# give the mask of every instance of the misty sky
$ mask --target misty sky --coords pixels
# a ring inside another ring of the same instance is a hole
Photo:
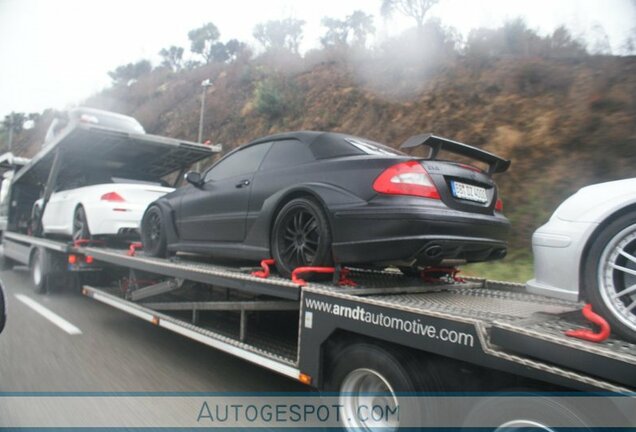
[[[255,24],[266,20],[293,17],[307,21],[302,51],[318,46],[319,37],[324,31],[320,24],[321,16],[342,18],[358,8],[376,16],[377,39],[395,34],[413,24],[407,19],[398,17],[388,21],[381,19],[379,11],[381,0],[234,0],[230,1],[208,0],[113,0],[103,1],[81,0],[0,0],[0,116],[12,111],[39,112],[49,107],[62,108],[75,104],[110,84],[107,72],[122,64],[146,58],[158,63],[157,51],[172,44],[188,47],[187,32],[211,20],[220,28],[222,40],[237,38],[256,46],[251,34]],[[632,0],[538,0],[530,1],[508,0],[442,0],[430,13],[466,35],[472,27],[497,27],[507,20],[522,16],[531,28],[547,33],[563,23],[575,34],[593,42],[598,36],[598,25],[604,28],[614,53],[618,53],[636,23],[636,8]]]

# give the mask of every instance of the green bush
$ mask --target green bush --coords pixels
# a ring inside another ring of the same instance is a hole
[[[255,103],[257,111],[271,120],[277,119],[283,116],[286,110],[285,89],[280,80],[272,78],[268,78],[257,84],[255,92]]]

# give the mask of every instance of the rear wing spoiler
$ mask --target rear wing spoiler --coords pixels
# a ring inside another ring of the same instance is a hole
[[[429,156],[430,159],[435,159],[441,150],[447,151],[458,155],[463,156],[485,163],[489,166],[488,174],[503,173],[509,168],[511,161],[502,158],[484,150],[462,143],[441,137],[428,133],[411,137],[401,144],[400,149],[407,149],[417,147],[421,145],[429,146],[431,149]]]

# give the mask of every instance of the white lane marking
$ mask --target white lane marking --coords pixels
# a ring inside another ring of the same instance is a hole
[[[27,296],[20,294],[15,294],[16,298],[27,306],[32,309],[57,326],[69,334],[74,335],[78,334],[82,334],[81,330],[61,317]]]

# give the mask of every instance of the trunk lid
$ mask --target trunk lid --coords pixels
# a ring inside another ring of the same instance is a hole
[[[489,175],[474,167],[460,163],[444,161],[421,160],[421,164],[426,169],[438,190],[442,201],[449,207],[457,210],[485,214],[494,214],[497,197],[497,186]]]

